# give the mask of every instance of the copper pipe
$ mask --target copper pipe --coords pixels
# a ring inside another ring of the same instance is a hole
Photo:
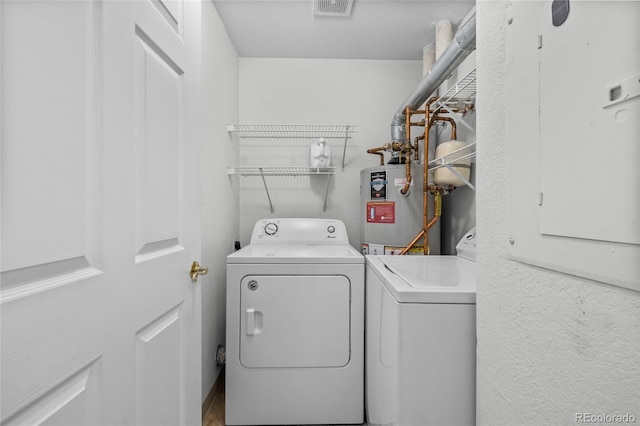
[[[401,251],[400,255],[405,255],[415,244],[423,235],[425,231],[423,230],[421,230],[411,242]]]
[[[427,113],[431,113],[434,112],[430,110],[430,105],[439,99],[439,97],[435,96],[426,101],[425,106],[425,110],[422,112],[425,113],[425,119],[428,119]]]
[[[429,229],[438,221],[440,217],[441,207],[441,202],[442,200],[441,195],[438,191],[439,196],[437,196],[435,212],[434,218],[428,223],[426,227],[427,231],[423,228],[414,238],[400,253],[400,255],[405,255],[415,244],[422,236],[426,234]],[[424,246],[423,253],[426,254],[428,253],[428,246]]]
[[[379,155],[380,157],[380,165],[384,165],[384,156],[383,152],[387,149],[384,146],[382,147],[380,147],[367,150],[367,153],[372,154]]]
[[[410,140],[410,136],[411,118],[411,109],[408,105],[405,109],[405,130],[406,140]]]
[[[427,222],[428,212],[428,193],[429,189],[428,180],[428,166],[429,138],[428,133],[435,120],[437,112],[430,121],[428,114],[430,105],[434,102],[438,100],[438,97],[432,97],[425,103],[425,109],[418,111],[425,114],[424,127],[425,127],[424,134],[415,138],[415,159],[419,160],[419,149],[418,140],[425,140],[424,153],[423,193],[423,228],[409,244],[401,251],[400,255],[405,255],[416,243],[420,238],[424,236],[424,255],[428,254],[428,230],[430,226]],[[411,110],[408,106],[405,110],[405,123],[408,140],[410,140],[410,116]]]
[[[402,150],[405,154],[405,162],[406,168],[405,177],[405,183],[403,187],[400,191],[402,195],[407,194],[412,180],[411,173],[411,151],[412,147],[410,143],[410,138],[411,116],[411,108],[407,106],[405,110],[405,122],[407,142],[403,147]]]
[[[406,144],[405,149],[409,151],[408,153],[406,153],[405,163],[410,163],[410,157],[410,150],[415,149],[416,152],[415,157],[417,161],[419,158],[419,149],[417,139],[415,142],[415,147],[411,146],[410,141],[411,139],[410,134],[410,130],[411,126],[425,126],[425,119],[420,122],[411,122],[411,116],[415,114],[425,113],[427,110],[413,110],[412,111],[410,107],[406,107],[405,112],[405,131],[408,143]],[[401,191],[402,194],[404,194],[408,191],[411,178],[410,171],[410,165],[408,165],[406,174],[408,179]]]
[[[405,156],[406,176],[405,183],[403,187],[400,191],[402,195],[406,195],[408,191],[412,180],[411,171],[411,149],[405,151]]]
[[[425,127],[424,140],[424,157],[423,180],[423,220],[424,242],[424,255],[428,255],[428,229],[429,229],[427,220],[428,216],[428,194],[429,190],[428,179],[429,149],[429,133],[430,129],[437,118],[437,112],[435,112],[433,116],[428,121],[428,123]],[[428,103],[436,100],[436,98],[431,98]],[[427,105],[427,111],[429,106]]]
[[[418,141],[420,140],[424,140],[424,135],[420,136],[419,136],[414,139],[414,149],[413,147],[414,151],[415,149],[414,158],[416,162],[419,161],[419,145]]]
[[[427,226],[429,230],[437,221],[438,221],[439,217],[440,216],[433,216],[435,217],[431,220]]]
[[[454,119],[450,117],[437,117],[436,120],[439,121],[445,121],[450,123],[452,129],[451,134],[451,140],[456,140],[457,136],[456,123]]]

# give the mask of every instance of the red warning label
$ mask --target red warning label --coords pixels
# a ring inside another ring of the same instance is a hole
[[[395,223],[395,202],[367,202],[367,206],[366,210],[367,214],[367,218],[366,219],[367,223]]]

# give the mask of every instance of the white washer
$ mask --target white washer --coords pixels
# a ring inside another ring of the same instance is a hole
[[[476,347],[475,307],[476,294],[475,233],[471,230],[458,245],[458,256],[366,256],[366,367],[367,417],[368,425],[426,426],[457,425],[475,425],[475,381]]]
[[[225,418],[227,425],[312,424],[335,424],[364,423],[364,257],[349,244],[345,226],[341,221],[325,219],[262,219],[256,223],[249,245],[227,257],[227,300]]]

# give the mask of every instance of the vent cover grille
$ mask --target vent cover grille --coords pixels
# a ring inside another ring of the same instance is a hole
[[[327,16],[348,17],[350,16],[353,3],[353,0],[313,0],[313,9],[314,15],[319,16]]]

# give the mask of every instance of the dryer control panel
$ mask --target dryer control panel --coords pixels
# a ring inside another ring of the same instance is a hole
[[[271,218],[259,220],[254,227],[251,239],[250,244],[298,244],[302,245],[337,244],[341,245],[349,243],[345,225],[342,221],[333,219],[301,218]]]

